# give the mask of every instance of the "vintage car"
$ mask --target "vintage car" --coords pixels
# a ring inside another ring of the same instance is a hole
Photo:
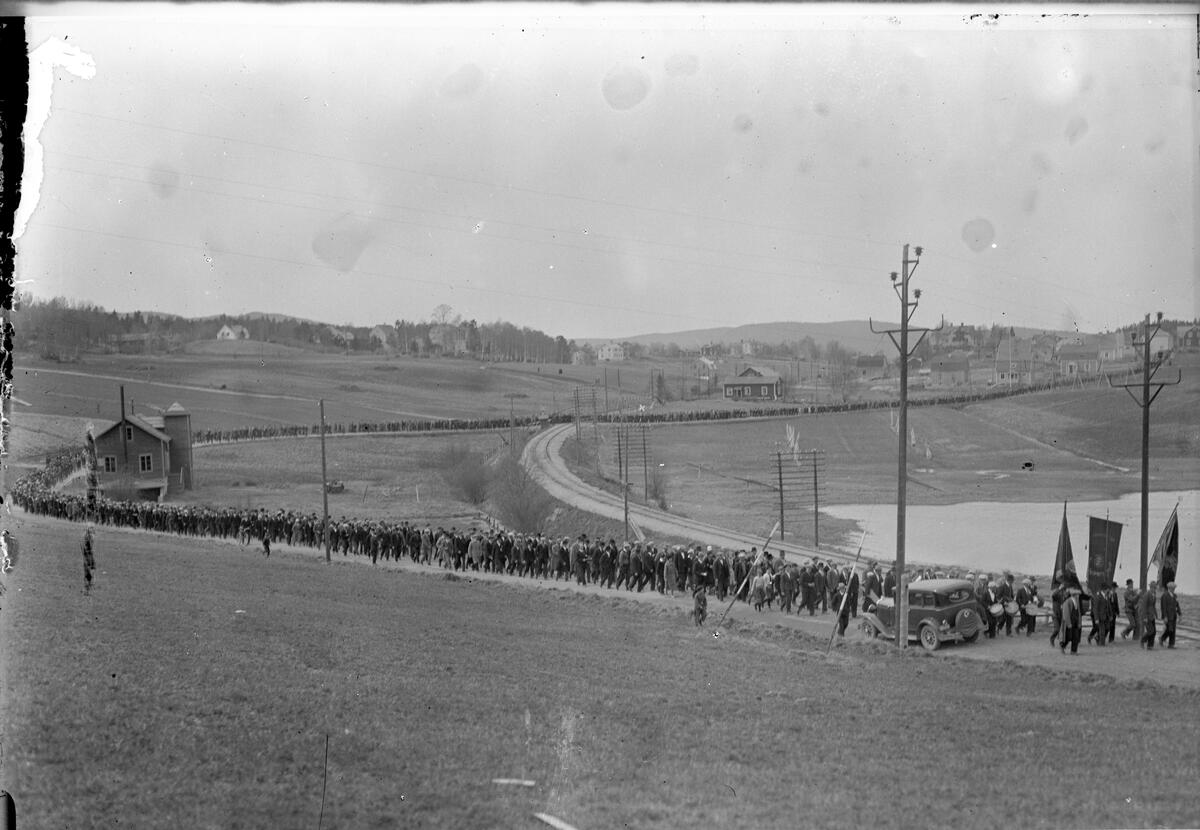
[[[934,651],[944,642],[974,642],[985,627],[970,581],[958,579],[929,579],[909,583],[909,600],[907,630],[908,640],[918,640],[926,650]],[[871,611],[862,613],[861,629],[871,637],[880,636],[894,640],[896,632],[896,609],[892,598],[882,598]]]
[[[344,493],[345,485],[343,481],[339,480],[326,481],[326,492],[332,494]]]

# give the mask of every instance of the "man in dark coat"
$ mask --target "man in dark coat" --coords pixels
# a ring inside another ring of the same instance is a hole
[[[1107,639],[1107,633],[1112,612],[1106,590],[1100,590],[1093,596],[1091,607],[1092,627],[1087,639],[1089,644],[1094,642],[1098,645],[1103,646]]]
[[[1164,624],[1164,629],[1159,641],[1160,645],[1165,643],[1168,648],[1175,648],[1176,627],[1180,614],[1180,607],[1175,593],[1176,583],[1172,581],[1167,584],[1161,598],[1161,611]]]
[[[813,564],[810,569],[813,582],[813,598],[810,613],[815,610],[819,603],[822,614],[828,612],[828,589],[826,579],[827,572],[824,567]]]
[[[1081,590],[1076,588],[1070,588],[1066,592],[1062,607],[1062,628],[1060,633],[1061,643],[1060,648],[1062,652],[1066,654],[1066,648],[1070,644],[1072,654],[1077,654],[1081,637],[1082,625]]]
[[[1025,578],[1016,595],[1016,601],[1019,607],[1021,618],[1017,627],[1018,634],[1023,628],[1028,636],[1035,634],[1037,605],[1038,599],[1032,578]]]
[[[1157,586],[1156,582],[1151,582],[1139,601],[1138,610],[1138,618],[1141,629],[1141,645],[1147,649],[1153,649],[1156,637],[1157,599]]]

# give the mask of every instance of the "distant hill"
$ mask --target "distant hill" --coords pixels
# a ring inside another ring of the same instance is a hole
[[[848,351],[866,354],[881,352],[890,354],[895,349],[886,334],[873,334],[870,321],[848,320],[823,323],[785,322],[758,323],[732,327],[724,327],[644,334],[620,338],[588,338],[581,340],[594,346],[609,342],[630,342],[648,346],[654,343],[674,343],[684,350],[694,350],[708,343],[737,343],[743,340],[771,344],[799,341],[808,336],[822,347],[835,340]],[[1044,330],[1017,326],[1015,330],[1018,336],[1027,337]],[[898,328],[899,324],[886,321],[874,321],[875,329]],[[936,325],[936,321],[923,321],[914,325]],[[946,321],[947,330],[952,327],[951,321]]]
[[[869,322],[860,320],[823,323],[785,322],[759,323],[739,326],[644,334],[614,339],[618,342],[631,342],[649,346],[653,343],[674,343],[684,349],[693,350],[710,343],[737,343],[743,340],[772,344],[797,341],[809,336],[821,347],[834,340],[850,351],[869,353],[891,346],[885,335],[871,333]],[[596,345],[611,341],[608,339],[589,339],[583,341]],[[876,327],[894,327],[892,323],[876,322]]]

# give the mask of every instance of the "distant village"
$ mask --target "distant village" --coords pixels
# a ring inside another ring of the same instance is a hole
[[[581,342],[504,322],[482,324],[456,316],[448,306],[439,306],[428,321],[403,320],[368,327],[338,326],[268,314],[196,319],[138,312],[122,314],[64,300],[38,301],[25,297],[20,332],[23,345],[45,359],[69,361],[88,351],[133,354],[168,354],[194,350],[194,344],[207,341],[239,343],[243,348],[269,343],[317,351],[567,365],[618,365],[650,359],[671,365],[670,387],[689,389],[700,395],[736,399],[782,399],[787,385],[819,382],[828,387],[895,383],[898,373],[896,348],[884,338],[874,338],[878,348],[857,351],[829,338],[820,343],[810,335],[772,344],[749,338],[685,348],[671,342]],[[1100,334],[1044,332],[1000,326],[947,325],[928,334],[909,362],[909,382],[915,388],[946,389],[997,385],[1032,386],[1134,371],[1142,358],[1133,344],[1142,327],[1133,322],[1119,330]],[[1152,355],[1200,350],[1200,321],[1175,321],[1163,320],[1151,342]]]

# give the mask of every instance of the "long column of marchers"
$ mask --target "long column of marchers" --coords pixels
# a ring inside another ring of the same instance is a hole
[[[530,439],[522,452],[522,463],[539,484],[553,497],[569,505],[609,518],[624,520],[624,503],[620,497],[603,491],[584,482],[568,469],[559,450],[574,427],[574,424],[562,424],[545,429]],[[645,506],[630,503],[629,518],[648,534],[663,534],[682,539],[691,539],[700,544],[733,549],[748,549],[762,546],[765,536],[755,536],[677,516]],[[828,549],[817,550],[774,538],[769,547],[801,559],[814,557],[852,561],[855,555]]]

